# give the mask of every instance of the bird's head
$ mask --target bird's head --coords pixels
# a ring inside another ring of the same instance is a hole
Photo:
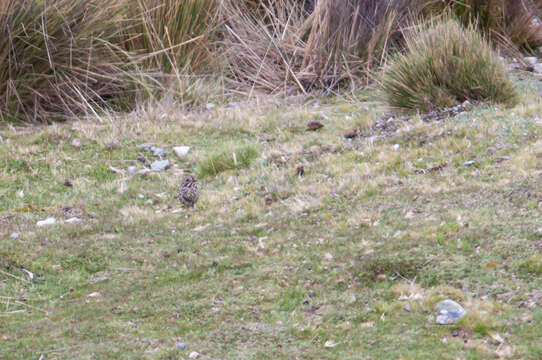
[[[194,184],[196,181],[195,177],[192,175],[185,175],[183,179],[182,185],[187,185]]]

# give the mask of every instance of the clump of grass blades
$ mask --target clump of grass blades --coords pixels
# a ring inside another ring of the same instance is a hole
[[[254,159],[258,157],[259,153],[253,146],[246,146],[230,151],[226,151],[210,156],[199,163],[198,172],[201,177],[210,176],[214,176],[224,171],[228,170],[248,168]]]
[[[105,1],[71,0],[37,1],[33,0],[5,0],[0,3],[0,121],[47,121],[69,117],[105,106],[113,98],[126,98],[127,93],[133,82],[127,72],[128,61],[125,52],[114,45],[123,7],[122,1],[112,5]]]
[[[166,73],[185,72],[199,72],[205,69],[211,61],[211,35],[217,26],[219,15],[219,5],[217,0],[186,0],[181,2],[174,0],[131,0],[131,16],[135,24],[126,34],[127,38],[126,47],[141,54],[141,61],[145,68]]]
[[[130,6],[127,10],[129,19],[133,25],[124,31],[123,46],[133,54],[132,60],[137,64],[143,78],[147,79],[145,89],[151,99],[161,98],[166,95],[180,101],[182,107],[209,102],[210,98],[221,92],[217,85],[220,76],[215,71],[219,50],[214,47],[213,37],[219,21],[220,9],[218,0],[188,0],[179,2],[175,0],[128,0]]]
[[[384,67],[381,76],[382,97],[393,107],[415,110],[426,112],[456,105],[466,100],[510,104],[515,103],[517,99],[517,90],[509,79],[504,65],[485,39],[472,27],[465,28],[452,19],[444,22],[434,22],[416,27],[406,34],[406,52],[394,55]]]
[[[461,23],[465,25],[474,24],[486,36],[498,44],[507,46],[512,44],[518,47],[529,49],[542,45],[542,24],[539,19],[542,15],[542,2],[534,0],[447,0],[445,1],[430,1],[426,9],[426,13],[438,13],[450,11]]]

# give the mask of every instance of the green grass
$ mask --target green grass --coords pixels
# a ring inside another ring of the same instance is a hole
[[[405,53],[398,53],[392,57],[381,73],[381,87],[382,97],[390,106],[403,109],[426,112],[459,105],[465,101],[476,102],[483,101],[504,104],[514,104],[517,100],[517,91],[508,77],[505,66],[486,40],[471,27],[465,28],[454,20],[440,21],[422,25],[407,32]]]
[[[535,78],[514,79],[522,97],[516,107],[475,106],[471,111],[440,122],[424,122],[415,116],[396,124],[401,131],[385,135],[371,128],[380,112],[368,103],[349,103],[339,98],[324,102],[317,108],[310,105],[277,105],[275,99],[257,105],[189,113],[178,108],[146,117],[136,113],[120,119],[77,121],[40,128],[0,128],[0,166],[0,358],[11,359],[95,359],[185,359],[195,350],[205,359],[287,359],[293,356],[305,359],[490,359],[506,351],[510,359],[538,359],[542,351],[537,338],[542,331],[542,319],[538,251],[540,244],[542,145],[541,101],[536,92],[542,83]],[[142,143],[154,143],[170,153],[171,167],[164,173],[127,174],[128,166],[144,167],[138,156],[152,157],[136,147]],[[453,327],[435,326],[432,308],[439,300],[452,298],[464,304],[469,316]],[[173,197],[186,169],[197,174],[202,197],[193,209],[186,209]],[[176,159],[171,147],[184,144],[192,147],[187,159]],[[368,137],[344,140],[344,131],[359,126]],[[325,127],[317,132],[304,132],[307,122],[318,117]],[[38,228],[35,223],[52,215],[59,221],[55,226]],[[198,172],[210,163],[228,163],[219,171]],[[242,166],[232,166],[229,157],[234,150]],[[63,221],[75,215],[83,222],[71,225]],[[300,178],[295,169],[302,164],[306,174]],[[174,350],[179,342],[187,343],[187,350]],[[81,140],[81,147],[71,146],[75,137]],[[463,166],[468,159],[477,161],[475,166]],[[69,178],[73,187],[62,185]],[[337,346],[324,347],[329,340]]]

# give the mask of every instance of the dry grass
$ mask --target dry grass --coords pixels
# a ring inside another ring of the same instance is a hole
[[[127,56],[111,42],[117,35],[118,24],[122,22],[122,11],[125,6],[124,2],[112,3],[101,1],[91,3],[87,0],[58,0],[51,2],[42,2],[31,0],[7,0],[1,2],[0,13],[0,121],[23,119],[29,121],[47,121],[74,116],[81,113],[92,113],[105,106],[111,98],[126,98],[129,94],[132,82],[126,68]]]

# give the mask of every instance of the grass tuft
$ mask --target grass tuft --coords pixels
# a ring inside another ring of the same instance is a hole
[[[201,177],[214,176],[224,171],[238,169],[244,169],[248,168],[254,159],[258,157],[259,154],[255,147],[251,146],[246,146],[230,151],[226,151],[212,155],[200,162],[198,168],[198,172]]]
[[[514,104],[518,97],[516,88],[509,79],[504,65],[484,38],[471,27],[465,28],[453,19],[445,22],[435,22],[418,26],[406,35],[406,53],[394,56],[384,68],[381,77],[381,89],[384,100],[392,107],[426,112],[456,105],[468,100],[472,102],[485,101],[495,103]]]

